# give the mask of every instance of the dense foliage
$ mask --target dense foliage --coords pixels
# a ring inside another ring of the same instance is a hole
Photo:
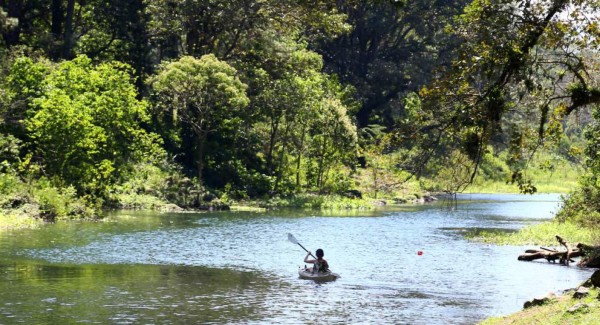
[[[597,79],[598,3],[577,0],[505,1],[420,0],[408,1],[367,0],[315,1],[263,0],[156,1],[0,0],[0,174],[5,198],[0,209],[21,208],[28,202],[74,200],[86,207],[135,206],[137,198],[151,206],[164,206],[169,202],[184,206],[200,206],[218,196],[223,200],[288,196],[303,193],[394,196],[406,191],[405,181],[418,179],[424,189],[453,192],[464,190],[477,175],[500,182],[508,177],[524,193],[536,192],[535,184],[526,175],[533,154],[541,149],[551,158],[533,167],[552,171],[560,162],[580,163],[583,155],[580,119],[598,120],[588,109],[600,101]],[[589,130],[587,155],[591,174],[583,187],[598,192],[595,129]],[[48,218],[72,215],[71,208],[55,208]]]
[[[421,89],[422,103],[420,108],[426,117],[419,130],[428,130],[417,135],[418,143],[427,147],[412,158],[418,166],[427,166],[426,162],[441,156],[445,152],[459,151],[472,165],[466,184],[474,177],[489,144],[507,146],[510,153],[508,162],[512,170],[512,180],[525,192],[534,192],[535,188],[522,172],[532,155],[538,148],[559,143],[563,138],[566,116],[600,100],[594,93],[597,70],[594,53],[597,49],[597,32],[593,17],[599,8],[592,3],[573,1],[472,1],[449,29],[464,42],[456,53],[451,67],[431,84]],[[410,135],[400,132],[403,138]],[[452,158],[443,158],[452,163]]]

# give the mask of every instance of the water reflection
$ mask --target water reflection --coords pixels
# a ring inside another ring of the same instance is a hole
[[[0,264],[0,323],[60,324],[77,322],[90,323],[153,323],[168,324],[193,323],[221,323],[258,320],[262,318],[266,298],[272,290],[282,290],[282,283],[254,272],[246,272],[198,267],[134,265],[86,265],[82,266],[26,264]]]

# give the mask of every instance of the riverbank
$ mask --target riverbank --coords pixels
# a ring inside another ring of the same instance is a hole
[[[207,192],[202,195],[192,195],[182,200],[188,204],[195,199],[199,202],[188,207],[176,205],[157,193],[161,191],[140,190],[135,186],[123,186],[126,190],[115,191],[109,201],[107,210],[142,210],[168,212],[192,210],[253,210],[257,211],[282,208],[320,209],[335,210],[372,210],[389,204],[420,203],[428,202],[435,199],[425,188],[434,191],[436,184],[430,180],[419,182],[414,181],[403,185],[395,191],[388,193],[371,191],[368,186],[358,186],[357,190],[348,191],[342,195],[322,195],[314,193],[302,193],[287,197],[266,197],[251,199],[237,199],[222,191]],[[25,228],[36,228],[47,222],[101,218],[99,210],[83,199],[76,197],[72,191],[53,187],[46,181],[39,180],[28,185],[11,175],[4,175],[4,183],[11,183],[3,192],[4,196],[0,203],[0,230],[7,230]],[[548,173],[537,171],[538,193],[568,192],[574,185],[578,173],[566,168],[560,183]],[[471,234],[477,240],[493,243],[516,244],[535,244],[527,238],[544,238],[547,233],[555,230],[553,228],[543,231],[532,229],[542,235],[533,237],[526,235],[521,236],[482,232]],[[478,179],[468,190],[472,193],[518,193],[518,188],[503,181],[482,180]],[[561,229],[556,232],[578,241],[571,233],[581,235],[578,231],[567,232]],[[160,187],[155,184],[149,188]],[[586,239],[596,234],[583,237]]]
[[[599,292],[598,288],[591,288],[587,296],[581,299],[573,298],[575,290],[569,290],[562,295],[551,298],[546,302],[541,305],[528,308],[508,316],[489,318],[479,324],[481,325],[502,325],[506,324],[519,325],[541,324],[548,325],[561,325],[565,324],[580,325],[597,324],[600,319],[600,307]]]
[[[194,210],[256,210],[285,208],[359,210],[372,210],[389,204],[420,203],[435,200],[428,192],[444,192],[443,182],[423,178],[398,184],[374,188],[369,175],[364,171],[355,178],[352,189],[335,194],[301,193],[285,197],[279,196],[250,197],[242,192],[200,188],[184,177],[169,186],[165,185],[173,179],[173,173],[148,164],[140,164],[126,182],[111,189],[109,197],[101,198],[90,196],[78,197],[72,187],[60,188],[45,178],[37,179],[27,182],[13,174],[0,174],[0,229],[35,228],[47,222],[101,218],[102,209],[115,210],[142,210],[166,212]],[[576,168],[560,168],[557,172],[551,173],[546,170],[532,170],[529,176],[533,177],[539,193],[566,193],[574,187],[579,174]],[[469,193],[518,193],[518,187],[513,184],[507,184],[505,180],[482,175],[469,188]],[[394,175],[388,175],[391,180]]]
[[[278,197],[256,200],[222,200],[214,195],[207,195],[210,199],[201,202],[198,208],[186,209],[149,195],[140,194],[136,195],[128,195],[120,197],[119,203],[109,210],[140,210],[164,212],[205,211],[227,210],[244,211],[263,211],[282,208],[339,210],[372,210],[388,204],[411,203],[419,203],[436,200],[431,194],[414,193],[399,197],[378,199],[359,196],[352,197],[348,196],[334,195],[301,194],[286,198]],[[0,230],[10,230],[26,228],[37,228],[46,222],[40,217],[39,206],[32,205],[32,211],[26,211],[22,209],[8,209],[0,210]],[[59,218],[53,221],[70,220],[66,218]]]
[[[219,197],[213,194],[204,195],[198,207],[192,208],[183,208],[152,195],[148,194],[124,194],[117,196],[112,206],[108,211],[119,210],[139,210],[165,212],[176,212],[206,210],[210,211],[221,210],[250,211],[261,211],[284,208],[340,210],[374,210],[380,207],[392,204],[418,204],[436,201],[436,195],[425,191],[420,191],[413,188],[394,195],[387,195],[376,198],[364,195],[359,191],[355,191],[342,195],[320,195],[312,193],[305,193],[287,197],[277,197],[248,200],[235,200],[225,196]],[[24,228],[37,228],[45,222],[41,216],[39,204],[34,204],[38,199],[28,199],[33,202],[28,210],[21,207],[17,209],[6,209],[0,210],[0,230],[6,230]],[[523,241],[524,235],[519,239],[515,239],[515,234],[500,234],[492,232],[480,231],[479,232],[468,234],[469,239],[491,243],[518,244],[519,240],[524,244],[531,244]],[[53,211],[63,211],[56,207],[67,206],[70,201],[68,199],[56,200],[50,204],[46,203],[46,208],[51,207]],[[80,220],[76,214],[70,213],[68,217],[63,212],[53,221]],[[91,214],[88,210],[83,219],[89,219]],[[561,232],[568,236],[571,232]],[[543,234],[534,238],[544,238]],[[553,232],[548,230],[543,233]]]

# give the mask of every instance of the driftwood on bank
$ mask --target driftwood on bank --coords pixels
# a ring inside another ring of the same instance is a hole
[[[575,261],[571,258],[579,257],[583,257],[581,261],[577,264],[580,266],[593,267],[600,267],[600,247],[597,247],[581,243],[571,244],[562,237],[557,235],[556,238],[560,245],[565,247],[565,251],[558,251],[558,250],[541,247],[538,249],[530,249],[525,251],[525,254],[519,255],[518,260],[527,261],[532,261],[538,259],[545,259],[549,262],[555,263],[557,259],[561,265],[569,265],[569,263]]]

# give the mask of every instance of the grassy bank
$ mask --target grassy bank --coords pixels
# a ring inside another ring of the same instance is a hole
[[[489,231],[483,230],[467,234],[466,237],[472,240],[488,243],[502,245],[544,245],[551,246],[558,245],[554,235],[559,235],[571,242],[582,242],[587,244],[596,245],[600,245],[600,229],[583,228],[571,222],[560,223],[556,221],[552,221],[528,226],[516,232],[507,232]]]
[[[565,293],[564,295],[552,299],[543,305],[529,308],[508,316],[498,317],[488,319],[479,324],[483,325],[499,325],[503,324],[524,325],[538,324],[549,325],[562,325],[566,324],[577,325],[598,324],[600,321],[600,309],[599,290],[596,288],[592,288],[588,296],[582,299],[572,299],[572,292]],[[578,303],[580,307],[577,308]]]
[[[44,223],[40,219],[31,217],[32,216],[23,215],[9,214],[0,212],[0,230],[10,230],[28,228],[36,228],[42,225]]]
[[[286,198],[277,197],[259,200],[254,200],[228,201],[232,209],[239,210],[237,209],[258,208],[264,209],[281,208],[293,208],[316,209],[341,209],[364,210],[372,210],[375,206],[375,200],[367,198],[350,198],[337,195],[301,194]]]
[[[531,179],[533,184],[536,188],[538,193],[568,193],[577,188],[580,175],[580,172],[574,166],[564,165],[559,171],[551,172],[543,170],[532,170],[528,172],[527,178]],[[476,178],[473,184],[467,188],[467,192],[472,193],[519,193],[519,189],[517,185],[513,184],[509,184],[506,180],[495,180]]]
[[[464,193],[510,193],[519,194],[519,188],[513,184],[509,184],[505,181],[487,181],[485,182],[477,181],[467,189]],[[575,179],[562,179],[558,178],[560,182],[548,180],[544,181],[538,181],[534,182],[534,186],[536,186],[537,192],[535,193],[569,193],[577,187],[578,181]]]

